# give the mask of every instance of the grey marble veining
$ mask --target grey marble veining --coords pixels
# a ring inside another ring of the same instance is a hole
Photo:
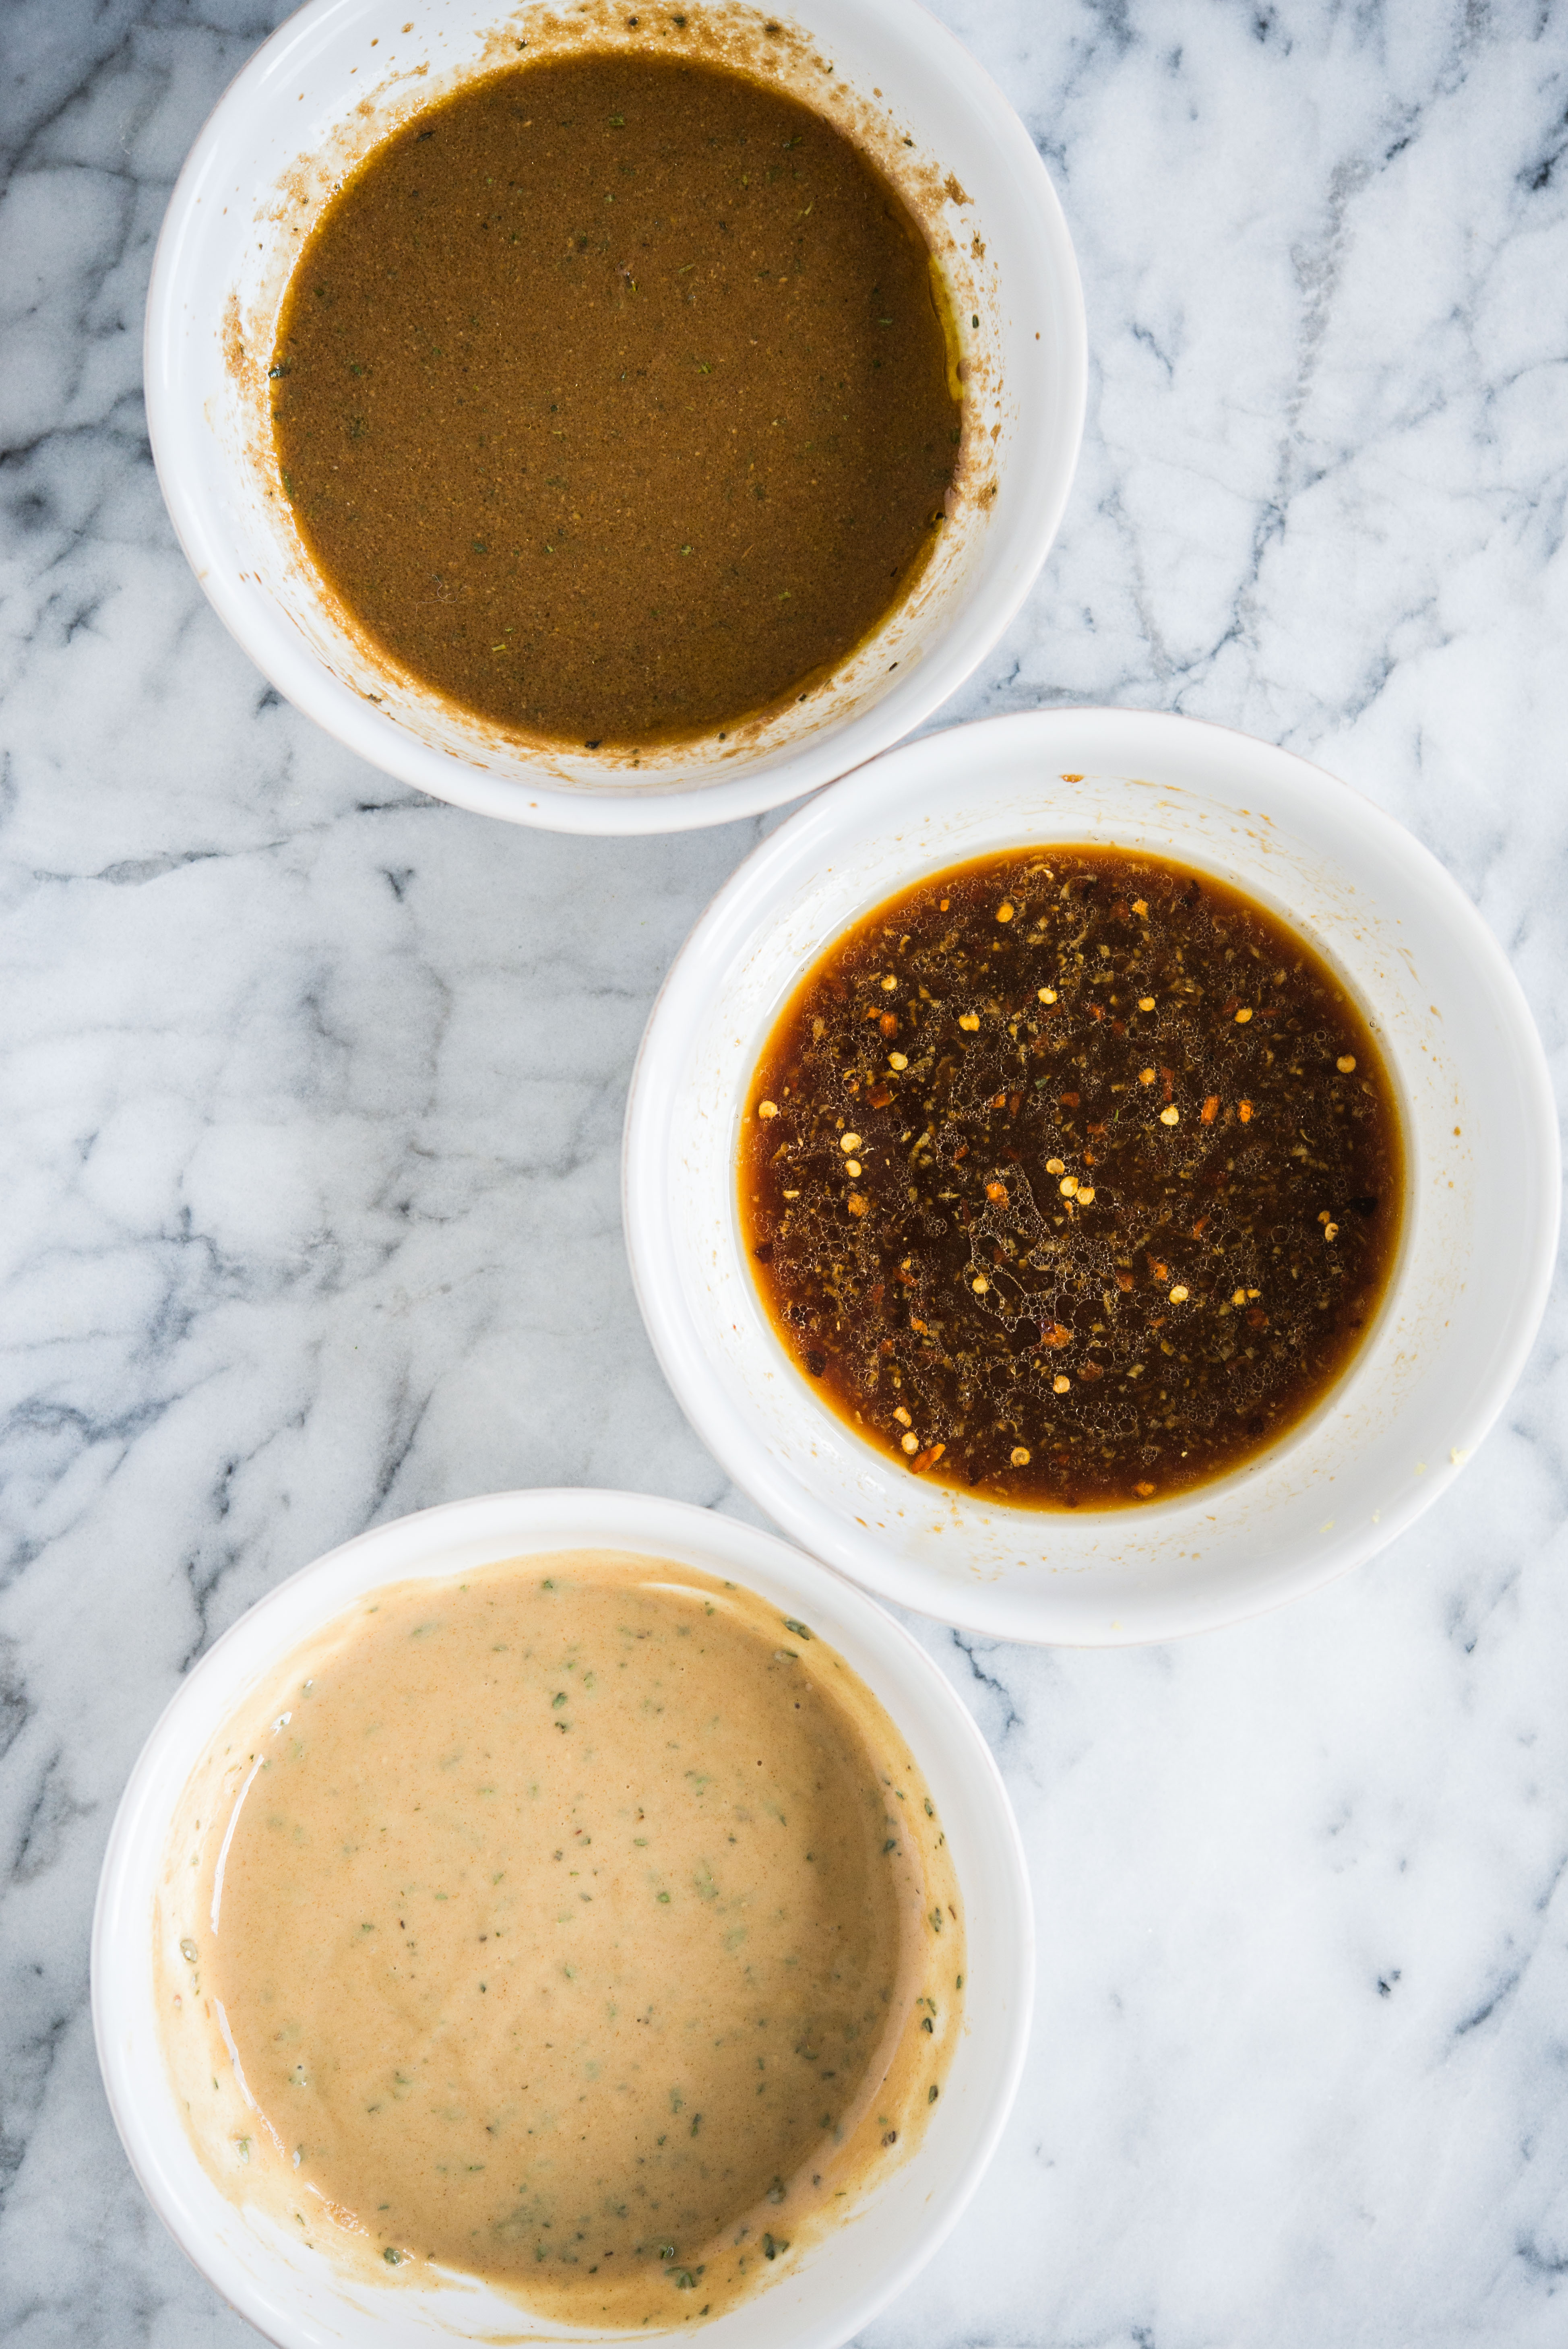
[[[0,124],[10,175],[0,210],[0,2335],[17,2348],[236,2349],[253,2337],[181,2261],[130,2179],[98,2086],[87,2005],[87,1927],[102,1845],[127,1769],[184,1666],[279,1577],[366,1523],[460,1493],[533,1482],[614,1482],[747,1512],[675,1410],[640,1330],[620,1246],[615,1154],[629,1061],[662,970],[758,827],[620,844],[525,835],[418,799],[356,764],[281,703],[219,628],[172,541],[149,461],[138,383],[141,300],[158,222],[183,151],[223,85],[283,12],[242,0],[11,0],[0,18]],[[1173,1650],[1045,1654],[916,1626],[994,1744],[1031,1849],[1041,1929],[1038,2017],[1026,2083],[1001,2156],[958,2233],[861,2349],[1553,2349],[1568,2338],[1568,1546],[1561,1299],[1505,1418],[1441,1508],[1357,1577],[1279,1618]],[[1054,557],[1008,638],[941,721],[1070,699],[1171,707],[1279,739],[1345,775],[1417,831],[1470,891],[1514,960],[1559,1070],[1567,975],[1568,10],[1541,1],[942,0],[1021,110],[1057,179],[1083,266],[1094,362],[1085,456]]]

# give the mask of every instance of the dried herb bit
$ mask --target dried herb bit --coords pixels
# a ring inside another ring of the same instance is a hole
[[[810,1641],[814,1635],[804,1623],[794,1619],[782,1619],[786,1630],[797,1636]]]
[[[1067,844],[989,857],[932,877],[876,909],[830,947],[800,982],[752,1073],[739,1150],[739,1205],[758,1287],[785,1346],[856,1434],[913,1475],[1018,1506],[1142,1507],[1234,1469],[1289,1431],[1342,1376],[1373,1323],[1398,1242],[1405,1163],[1394,1095],[1367,1023],[1305,938],[1239,892],[1166,860]]]

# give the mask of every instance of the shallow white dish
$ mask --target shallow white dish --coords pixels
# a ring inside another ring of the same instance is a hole
[[[401,781],[477,812],[552,829],[611,833],[672,830],[732,820],[806,793],[884,749],[927,718],[987,654],[1019,606],[1056,533],[1078,455],[1085,398],[1086,335],[1078,272],[1061,209],[1032,141],[999,91],[953,35],[911,0],[807,0],[772,18],[789,36],[769,54],[792,60],[773,77],[850,127],[921,212],[950,287],[962,336],[969,423],[944,543],[907,603],[824,688],[744,740],[645,753],[638,771],[605,753],[529,750],[418,687],[348,634],[323,593],[294,527],[273,452],[266,375],[278,311],[304,237],[346,174],[394,127],[480,70],[543,54],[585,10],[551,12],[540,0],[432,0],[410,15],[400,0],[312,0],[263,46],[232,83],[195,142],[173,191],[154,261],[146,322],[145,372],[150,436],[175,530],[208,596],[236,639],[282,693],[350,749]],[[705,0],[627,27],[625,11],[591,0],[595,43],[678,51],[701,38]]]
[[[943,2097],[916,2151],[776,2283],[703,2327],[678,2323],[638,2339],[698,2333],[715,2349],[836,2349],[907,2284],[958,2218],[992,2154],[1016,2093],[1027,2042],[1035,1975],[1032,1909],[1019,1836],[995,1762],[956,1695],[906,1632],[853,1587],[771,1536],[686,1504],[631,1495],[566,1488],[503,1494],[451,1504],[373,1529],[302,1570],[248,1611],[185,1680],[146,1743],[118,1812],[104,1864],[92,1935],[92,2002],[98,2055],[115,2120],[143,2189],[182,2249],[224,2298],[280,2348],[562,2339],[587,2343],[634,2336],[532,2321],[515,2302],[477,2283],[380,2289],[348,2278],[253,2209],[236,2207],[213,2182],[188,2137],[161,2050],[155,1983],[153,1898],[166,1866],[171,1820],[192,1769],[248,1691],[321,1627],[372,1588],[409,1578],[457,1577],[509,1557],[595,1546],[673,1559],[736,1580],[810,1622],[876,1693],[906,1740],[938,1806],[960,1880],[967,1934],[965,2021]]]
[[[1460,888],[1416,840],[1349,787],[1286,751],[1195,720],[1133,712],[1066,710],[1002,719],[932,736],[886,756],[796,813],[738,870],[689,936],[653,1010],[630,1091],[624,1154],[624,1216],[638,1298],[663,1368],[694,1426],[727,1472],[793,1538],[883,1596],[954,1623],[1018,1640],[1103,1645],[1167,1638],[1239,1619],[1310,1590],[1367,1557],[1439,1497],[1491,1424],[1521,1370],[1544,1304],[1557,1243],[1559,1159],[1555,1114],[1543,1056],[1521,991],[1499,947]],[[850,923],[921,874],[993,850],[1056,840],[1110,843],[1175,856],[1245,889],[1305,932],[1357,992],[1403,1094],[1408,1167],[1405,1237],[1385,1307],[1346,1377],[1296,1433],[1230,1478],[1140,1511],[1024,1511],[944,1490],[903,1472],[820,1403],[771,1331],[744,1257],[734,1177],[742,1097],[765,1035],[804,968]]]

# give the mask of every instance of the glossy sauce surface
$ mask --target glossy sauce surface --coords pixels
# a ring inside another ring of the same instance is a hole
[[[912,2147],[938,2096],[961,2005],[962,1927],[941,1828],[887,1715],[832,1650],[750,1594],[676,1566],[585,1554],[387,1591],[278,1682],[279,1711],[225,1758],[196,1844],[215,1922],[184,1938],[182,1960],[235,2059],[215,2058],[212,2091],[255,2099],[236,2139],[247,2182],[271,2163],[303,2227],[328,2212],[389,2271],[414,2276],[432,2263],[485,2276],[569,2320],[663,2323],[710,2314],[785,2264],[842,2201]]]
[[[911,1472],[1007,1501],[1049,1506],[1140,1505],[1243,1465],[1310,1411],[1345,1372],[1375,1314],[1398,1248],[1404,1162],[1394,1092],[1365,1017],[1310,945],[1274,914],[1215,880],[1166,861],[1088,845],[993,856],[934,876],[876,910],[819,958],[777,1023],[748,1087],[739,1148],[739,1210],[756,1280],[784,1345],[826,1401]]]
[[[794,699],[846,657],[906,593],[927,561],[958,453],[962,415],[931,255],[915,222],[861,150],[811,108],[741,74],[656,56],[590,53],[493,73],[423,114],[374,151],[325,211],[293,274],[273,352],[273,429],[285,486],[312,559],[365,631],[418,679],[502,726],[565,743],[632,747],[717,731]]]

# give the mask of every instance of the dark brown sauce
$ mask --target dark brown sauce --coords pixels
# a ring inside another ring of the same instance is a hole
[[[913,220],[860,150],[805,104],[732,71],[666,58],[592,53],[497,72],[429,109],[371,153],[325,212],[294,268],[273,354],[275,441],[285,486],[313,561],[364,631],[419,680],[502,727],[565,743],[634,748],[728,728],[795,698],[846,658],[907,593],[930,556],[962,429],[929,252]]]
[[[786,1349],[845,1420],[917,1474],[997,1499],[1036,1506],[1119,1506],[1160,1498],[1242,1466],[1309,1413],[1346,1371],[1375,1314],[1397,1251],[1403,1204],[1403,1153],[1393,1088],[1365,1019],[1320,957],[1282,920],[1225,885],[1166,861],[1092,845],[994,855],[934,876],[879,907],[822,955],[791,998],[756,1068],[743,1114],[738,1175],[742,1224],[758,1285]]]

